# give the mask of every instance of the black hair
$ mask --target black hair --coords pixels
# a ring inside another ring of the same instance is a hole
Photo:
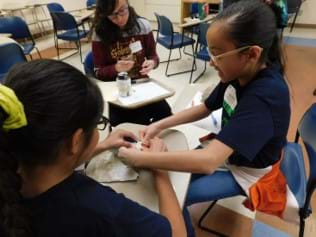
[[[39,165],[48,165],[54,162],[61,148],[69,139],[77,129],[82,128],[85,134],[86,143],[88,144],[91,138],[93,132],[103,113],[103,100],[99,88],[82,73],[75,68],[63,62],[51,60],[38,60],[21,64],[12,68],[8,74],[4,84],[13,90],[23,105],[27,121],[27,125],[21,128],[5,132],[0,129],[0,222],[7,235],[11,237],[21,236],[29,236],[30,230],[27,220],[28,217],[19,204],[21,197],[19,192],[22,184],[21,179],[16,172],[19,164],[31,167],[35,167]]]
[[[216,16],[213,23],[225,21],[227,27],[225,27],[229,36],[234,42],[237,48],[247,46],[257,45],[263,48],[261,59],[261,61],[270,65],[277,65],[282,73],[284,73],[284,58],[277,30],[275,15],[272,9],[260,0],[243,0],[232,4],[225,9]]]
[[[123,33],[125,32],[129,34],[135,34],[140,32],[140,26],[137,20],[139,17],[135,11],[133,7],[128,4],[129,13],[129,17],[127,23],[122,30],[107,17],[112,14],[117,4],[118,0],[97,0],[96,7],[94,22],[92,28],[94,28],[96,33],[103,43],[108,44],[116,41],[121,38]]]

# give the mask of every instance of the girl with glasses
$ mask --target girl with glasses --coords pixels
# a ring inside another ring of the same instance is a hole
[[[94,25],[94,31],[92,45],[93,58],[95,66],[95,74],[98,79],[104,81],[114,81],[120,72],[127,72],[132,79],[147,78],[149,72],[157,67],[159,63],[159,59],[156,50],[156,46],[149,21],[143,18],[138,16],[133,7],[129,5],[128,0],[98,0],[96,7],[96,13]],[[124,109],[110,104],[110,122],[115,126],[124,122],[129,122],[147,125],[153,122],[171,115],[171,109],[165,99],[137,109]]]
[[[282,149],[287,142],[286,138],[290,119],[290,99],[288,86],[284,78],[284,67],[274,14],[270,7],[261,1],[253,0],[244,0],[233,4],[217,15],[208,30],[207,35],[208,46],[211,57],[210,64],[218,73],[220,81],[216,87],[203,104],[188,109],[150,125],[141,133],[144,144],[165,129],[181,124],[188,123],[207,117],[212,111],[222,108],[222,127],[220,133],[207,136],[210,142],[201,149],[189,151],[167,152],[162,153],[141,151],[130,148],[120,148],[119,155],[125,161],[137,167],[156,168],[193,173],[187,196],[187,205],[199,202],[209,201],[239,195],[244,195],[248,198],[244,204],[252,210],[258,210],[286,218],[298,218],[297,203],[291,199],[287,199],[288,192],[285,179],[280,170],[280,164]],[[216,170],[221,166],[226,166],[227,171]],[[287,210],[288,204],[293,208]]]
[[[82,237],[118,236],[122,237],[185,236],[185,228],[181,210],[167,174],[162,171],[153,171],[161,215],[155,213],[117,193],[110,188],[102,185],[80,173],[76,172],[75,168],[86,162],[94,155],[102,151],[123,146],[130,147],[128,140],[138,139],[129,132],[120,130],[112,133],[104,140],[98,143],[99,137],[98,129],[104,129],[108,122],[103,116],[103,99],[99,88],[78,70],[69,65],[62,62],[50,60],[38,60],[15,66],[7,75],[4,85],[0,85],[0,236],[7,237],[30,237],[34,236],[47,237],[67,237],[71,236]],[[148,149],[154,151],[164,151],[166,146],[157,139],[154,144]]]

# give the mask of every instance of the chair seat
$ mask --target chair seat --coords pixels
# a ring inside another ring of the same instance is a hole
[[[190,45],[194,44],[195,40],[191,38],[178,33],[175,33],[173,37],[173,44],[172,41],[172,37],[170,36],[162,36],[157,39],[157,42],[164,46],[166,48],[170,49],[181,48],[181,47]],[[182,40],[182,36],[183,38],[183,43]]]
[[[88,33],[89,32],[82,31],[84,30],[79,30],[79,38],[78,35],[77,30],[75,29],[71,30],[69,30],[59,34],[57,34],[57,38],[60,39],[68,41],[78,41],[78,40],[86,37]]]
[[[196,57],[197,58],[204,61],[210,61],[210,57],[206,47],[202,47],[202,48],[201,50],[197,52]]]
[[[24,54],[26,55],[30,54],[32,50],[33,50],[35,46],[34,44],[30,42],[31,43],[22,43],[21,46],[22,44]]]

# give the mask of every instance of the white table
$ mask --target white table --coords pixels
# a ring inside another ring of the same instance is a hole
[[[154,186],[154,182],[153,177],[150,171],[146,170],[141,170],[139,174],[140,175],[137,181],[128,182],[124,182],[106,183],[103,185],[109,186],[119,193],[122,193],[129,198],[154,211],[159,212],[159,208],[158,204],[157,195]],[[169,172],[170,179],[175,190],[179,202],[182,208],[183,207],[190,179],[191,173],[175,172]],[[187,150],[190,148],[187,142],[186,136],[181,132],[177,130],[169,130],[161,136],[170,151],[183,150]],[[126,123],[118,126],[117,128],[125,129],[134,133],[138,134],[139,130],[145,126],[139,125]],[[101,140],[106,136],[106,132],[101,134]],[[203,135],[207,134],[203,130]],[[102,153],[98,155],[99,157]]]
[[[4,37],[0,35],[0,45],[4,44],[13,43],[18,44],[22,49],[23,51],[23,46],[11,38],[7,37]]]
[[[4,37],[8,38],[12,37],[12,34],[10,33],[0,33],[0,37]]]
[[[189,17],[185,18],[184,19],[185,23],[177,25],[179,26],[177,27],[184,29],[182,28],[186,28],[199,25],[201,23],[203,23],[211,21],[216,15],[212,14],[209,15],[204,18],[206,19],[201,20],[197,18],[193,19]]]

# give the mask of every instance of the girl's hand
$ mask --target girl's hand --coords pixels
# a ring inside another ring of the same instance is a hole
[[[150,140],[149,142],[149,146],[147,145],[148,146],[143,146],[143,150],[145,151],[154,152],[163,152],[167,151],[167,147],[163,140],[157,137],[154,137],[156,138]]]
[[[140,159],[147,159],[142,157],[142,151],[137,150],[134,145],[129,147],[121,147],[118,152],[118,157],[122,159],[122,161],[123,161],[129,165],[137,167],[139,163]],[[151,139],[148,147],[144,146],[143,145],[142,150],[152,152],[162,152],[167,151],[167,148],[162,139],[157,138]]]
[[[98,149],[103,150],[114,148],[127,147],[131,147],[131,143],[126,140],[126,138],[129,138],[136,141],[139,139],[132,133],[124,130],[118,129],[109,134],[109,136],[98,144],[97,147]]]
[[[159,123],[152,123],[144,129],[140,131],[140,138],[143,144],[147,145],[148,147],[150,144],[150,140],[157,136],[162,130],[159,125]]]
[[[120,72],[126,72],[130,71],[133,67],[135,63],[133,60],[121,60],[117,62],[115,66],[115,70],[119,73]]]
[[[153,60],[145,60],[143,64],[142,65],[142,69],[140,70],[140,74],[143,75],[147,75],[150,71],[154,69],[155,65],[155,61]]]

